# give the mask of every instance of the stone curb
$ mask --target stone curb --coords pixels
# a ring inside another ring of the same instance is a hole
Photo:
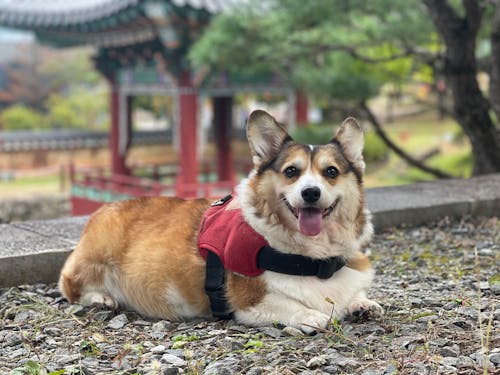
[[[466,215],[479,216],[500,216],[500,173],[463,180],[446,180],[393,187],[367,189],[367,204],[373,215],[373,220],[376,230],[400,225],[415,226],[446,217],[458,217]],[[74,217],[62,219],[14,223],[0,225],[0,287],[8,287],[24,284],[57,282],[59,272],[65,259],[77,242],[87,217]]]

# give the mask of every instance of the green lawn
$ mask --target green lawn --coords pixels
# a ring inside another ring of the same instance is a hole
[[[59,174],[47,174],[49,175],[37,176],[28,176],[16,177],[15,179],[8,181],[4,181],[0,180],[0,197],[5,198],[11,198],[33,196],[45,194],[54,194],[61,193]]]
[[[447,119],[441,122],[434,117],[429,115],[416,119],[406,119],[385,125],[385,129],[389,135],[399,146],[412,155],[418,158],[435,149],[440,152],[426,161],[428,165],[442,170],[457,177],[470,177],[472,166],[472,159],[468,142],[464,137],[460,137],[460,128],[453,120]],[[392,152],[390,152],[388,161],[382,165],[367,165],[366,187],[371,187],[404,184],[433,179],[434,177],[416,168],[409,166]]]

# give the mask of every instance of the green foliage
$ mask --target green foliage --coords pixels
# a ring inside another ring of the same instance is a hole
[[[0,118],[1,128],[4,130],[30,130],[35,129],[42,128],[46,127],[46,123],[44,122],[43,115],[37,111],[23,105],[15,105],[6,109],[0,114]]]
[[[298,142],[306,144],[313,144],[318,145],[327,143],[333,139],[335,133],[332,127],[327,125],[319,125],[311,124],[306,127],[300,127],[291,132],[292,137]],[[384,161],[387,159],[389,152],[383,141],[372,131],[367,131],[365,134],[365,145],[363,154],[366,162],[371,163]]]
[[[278,73],[291,84],[320,99],[325,97],[346,100],[364,100],[377,94],[384,82],[391,82],[399,84],[419,69],[419,64],[404,54],[406,46],[417,44],[428,46],[435,45],[437,40],[429,21],[422,11],[422,4],[416,0],[397,2],[386,0],[362,1],[354,0],[310,0],[306,6],[302,0],[271,0],[264,3],[254,0],[232,12],[219,15],[214,20],[208,30],[190,51],[190,57],[195,66],[207,66],[217,71],[224,70],[229,72],[250,73]]]
[[[335,134],[332,126],[327,125],[323,125],[309,124],[308,126],[295,128],[291,133],[293,139],[300,143],[307,144],[311,144],[318,145],[325,144],[332,140]]]
[[[9,374],[10,375],[42,375],[47,374],[47,373],[43,366],[40,364],[32,360],[28,360],[22,367],[19,367],[12,370]]]
[[[59,94],[52,95],[48,100],[48,104],[47,121],[51,127],[60,128],[102,129],[106,127],[107,123],[107,115],[106,117],[108,103],[103,93],[96,93],[91,90],[86,90],[76,86],[69,94],[64,96]]]
[[[389,151],[387,147],[383,141],[372,131],[366,131],[365,134],[365,144],[363,152],[364,159],[368,164],[373,163],[386,161],[389,155]]]

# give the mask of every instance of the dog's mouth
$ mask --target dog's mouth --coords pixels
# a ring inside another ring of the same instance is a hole
[[[324,209],[322,209],[315,207],[306,207],[296,208],[292,206],[284,196],[282,198],[286,205],[290,211],[298,220],[298,228],[301,233],[308,236],[316,236],[321,232],[323,224],[323,219],[330,215],[338,204],[340,200],[340,196],[335,200],[332,205]]]

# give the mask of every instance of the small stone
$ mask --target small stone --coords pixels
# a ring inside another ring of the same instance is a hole
[[[76,304],[72,305],[69,306],[69,307],[65,309],[65,313],[70,315],[81,316],[84,314],[85,310],[84,306]]]
[[[228,330],[233,331],[239,332],[242,333],[247,333],[248,331],[248,327],[240,325],[232,325],[228,327]]]
[[[382,375],[394,375],[398,373],[398,371],[395,365],[393,364],[389,364],[384,370],[382,373]]]
[[[165,337],[168,331],[173,328],[173,324],[169,322],[164,320],[161,320],[151,325],[150,337],[161,340]]]
[[[475,361],[471,358],[467,356],[461,356],[459,357],[458,358],[457,367],[462,367],[473,366],[475,365]]]
[[[353,367],[357,365],[357,361],[353,358],[349,358],[335,351],[331,351],[327,352],[329,353],[328,357],[330,362],[335,364],[341,367]]]
[[[113,313],[112,311],[108,310],[100,310],[102,311],[97,311],[94,315],[95,320],[104,321],[108,320]]]
[[[483,281],[479,283],[479,285],[480,289],[484,291],[485,290],[489,290],[490,288],[489,282],[487,281]]]
[[[24,356],[27,354],[27,350],[24,348],[20,348],[13,351],[8,354],[9,358],[14,359],[16,359]]]
[[[304,335],[302,331],[293,327],[288,326],[283,328],[282,332],[288,336],[296,337],[298,336],[302,336]]]
[[[420,317],[415,320],[418,323],[426,323],[430,321],[433,322],[438,320],[438,316],[436,315],[430,315],[426,316]]]
[[[448,311],[452,310],[453,309],[457,306],[457,302],[453,301],[451,302],[449,302],[444,305],[443,304],[443,309],[447,310]]]
[[[500,283],[497,282],[490,285],[490,289],[492,293],[496,295],[500,295]]]
[[[246,375],[261,375],[263,373],[263,369],[260,367],[251,367],[246,373]]]
[[[167,348],[163,345],[158,345],[150,349],[150,352],[156,354],[161,354],[165,353],[166,349]]]
[[[136,319],[132,324],[135,326],[139,326],[146,327],[152,326],[152,324],[151,322],[140,319]]]
[[[113,318],[108,322],[107,327],[113,329],[120,329],[122,328],[130,322],[125,314],[119,314]]]
[[[489,355],[489,361],[493,363],[496,366],[500,365],[500,353],[494,353]]]
[[[490,248],[484,248],[480,250],[478,250],[478,255],[483,256],[493,256],[494,254],[493,250]]]
[[[261,329],[261,332],[268,336],[275,338],[277,338],[281,337],[283,333],[282,330],[272,327],[265,327]]]
[[[455,345],[449,346],[445,346],[437,350],[437,353],[443,357],[458,357],[460,354],[460,349],[458,345],[456,343]]]
[[[22,343],[22,338],[20,334],[19,333],[9,332],[4,338],[4,340],[5,346],[10,347],[18,345]]]
[[[162,356],[161,361],[178,367],[181,367],[186,365],[186,361],[174,355],[170,354],[167,353]]]
[[[61,330],[61,329],[54,327],[47,327],[44,329],[44,333],[51,336],[60,336],[62,331]]]
[[[66,365],[71,364],[76,362],[77,364],[80,359],[80,354],[70,354],[66,355],[63,355],[56,357],[56,360],[57,364],[62,365]]]
[[[16,314],[14,320],[15,323],[26,323],[31,321],[37,318],[40,314],[32,310],[23,310],[17,313]]]
[[[239,371],[235,371],[235,367],[238,361],[234,358],[226,357],[228,358],[221,359],[217,361],[211,362],[204,370],[201,374],[208,375],[233,375]]]
[[[316,356],[312,358],[307,362],[306,366],[309,368],[316,368],[320,366],[325,365],[328,361],[328,357],[325,355],[319,355],[321,356]]]
[[[164,375],[176,375],[180,374],[180,372],[179,368],[171,366],[172,365],[166,365],[161,367],[161,374]]]
[[[422,307],[423,305],[423,300],[421,298],[415,297],[411,297],[410,296],[409,301],[412,307]]]

